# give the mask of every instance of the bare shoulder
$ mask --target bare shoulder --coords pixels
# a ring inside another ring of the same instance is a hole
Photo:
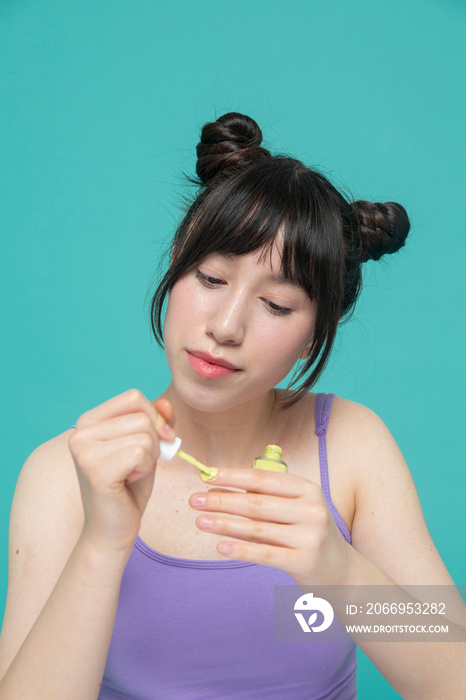
[[[68,430],[36,448],[26,460],[19,475],[12,504],[10,535],[14,537],[16,529],[22,532],[29,526],[35,527],[49,520],[68,522],[64,529],[65,533],[81,522],[82,510],[77,475],[68,445],[68,441],[72,431]],[[35,533],[31,532],[31,538]]]
[[[350,470],[356,493],[357,505],[375,490],[380,490],[389,485],[416,490],[408,466],[394,437],[382,419],[371,409],[352,401],[336,397],[333,403],[328,432],[328,450],[336,463],[344,463],[345,469]]]
[[[34,450],[24,464],[18,479],[11,508],[9,540],[9,565],[7,599],[0,643],[0,675],[16,652],[45,604],[79,536],[83,521],[83,511],[78,480],[68,445],[70,430],[44,443]]]
[[[394,438],[382,419],[372,410],[361,404],[335,396],[332,407],[328,433],[329,442],[334,443],[337,450],[343,446],[347,458],[355,456],[362,470],[367,460],[373,465],[375,455],[386,457],[389,452],[391,457],[403,458]]]
[[[394,438],[381,418],[371,410],[359,404],[336,397],[333,405],[328,433],[329,463],[333,457],[341,469],[350,470],[354,490],[355,506],[352,527],[352,543],[355,548],[389,574],[398,584],[451,584],[451,579],[432,540],[426,524],[416,488],[408,466]]]
[[[384,493],[387,488],[395,493],[400,490],[415,493],[415,487],[407,464],[394,438],[382,419],[373,410],[355,402],[336,397],[333,403],[327,436],[328,440],[329,461],[348,472],[354,487],[356,513],[369,503],[373,506],[379,499],[379,495]]]
[[[331,412],[331,420],[328,426],[333,429],[337,427],[340,432],[344,432],[347,438],[353,441],[367,440],[371,441],[375,438],[378,439],[383,435],[387,438],[391,437],[390,433],[381,418],[373,411],[369,408],[361,404],[336,396],[333,402]]]
[[[375,445],[380,445],[380,440],[395,443],[388,429],[375,412],[361,404],[340,397],[335,395],[332,405],[327,435],[330,441],[337,442],[344,441],[345,445],[350,445],[359,452],[367,447],[371,449]],[[299,421],[306,427],[313,421],[317,395],[312,393],[307,393],[296,406],[296,415],[292,414],[293,422]]]

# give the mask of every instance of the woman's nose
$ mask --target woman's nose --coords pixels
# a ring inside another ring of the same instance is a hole
[[[219,300],[206,325],[206,331],[208,335],[214,339],[220,344],[237,345],[243,343],[246,326],[247,310],[245,300],[235,295],[234,297],[226,298]]]

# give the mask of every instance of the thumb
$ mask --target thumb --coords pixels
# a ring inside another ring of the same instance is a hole
[[[159,414],[161,414],[164,419],[167,423],[173,427],[175,423],[175,419],[172,404],[166,399],[161,398],[154,402],[154,407]]]

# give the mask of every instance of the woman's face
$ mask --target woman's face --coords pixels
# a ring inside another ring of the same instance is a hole
[[[226,410],[256,398],[272,389],[289,373],[307,346],[313,334],[316,316],[316,305],[301,287],[284,278],[281,272],[280,256],[274,245],[273,254],[261,256],[262,250],[242,256],[231,256],[219,253],[209,255],[181,277],[170,291],[164,329],[165,349],[174,387],[177,393],[188,405],[203,411]]]

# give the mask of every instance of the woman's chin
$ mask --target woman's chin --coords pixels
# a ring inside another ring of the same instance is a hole
[[[215,388],[209,389],[198,387],[188,388],[185,384],[182,388],[173,383],[173,388],[178,399],[186,406],[193,410],[206,413],[213,413],[218,414],[224,412],[233,411],[241,407],[245,409],[248,405],[252,405],[258,402],[266,401],[269,393],[274,390],[269,387],[263,388],[259,391],[255,392],[251,391],[233,391],[229,392],[224,389],[220,390]]]

